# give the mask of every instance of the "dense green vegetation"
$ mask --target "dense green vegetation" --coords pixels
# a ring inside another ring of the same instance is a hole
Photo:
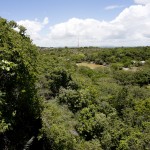
[[[24,27],[17,26],[15,22],[0,18],[0,149],[5,150],[5,149],[16,150],[25,149],[62,150],[149,150],[150,148],[150,69],[150,47],[120,48],[97,48],[93,47],[75,48],[38,48],[33,45],[29,37],[26,36]],[[83,66],[76,66],[80,62],[86,62],[100,64],[104,66],[93,69]],[[15,31],[14,28],[18,28],[19,32]]]
[[[25,35],[25,28],[21,26],[17,26],[17,25],[14,21],[6,22],[8,21],[0,17],[0,149],[23,149],[23,146],[26,145],[27,141],[31,139],[32,137],[36,137],[38,133],[38,129],[41,125],[40,117],[41,115],[41,107],[40,100],[37,95],[37,89],[35,85],[37,78],[37,67],[36,69],[37,61],[37,55],[38,53],[35,46],[31,42],[30,38]],[[13,29],[18,27],[19,33]]]

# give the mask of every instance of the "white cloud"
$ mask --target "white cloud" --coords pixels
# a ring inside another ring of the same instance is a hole
[[[49,21],[48,17],[45,17],[43,21],[43,24],[46,25],[50,22]]]
[[[150,3],[150,0],[134,0],[135,3],[140,4],[146,4]]]
[[[149,31],[150,25],[150,5],[136,5],[132,6],[129,6],[131,7],[125,9],[113,20],[109,22],[104,21],[100,21],[92,19],[81,19],[73,18],[64,23],[58,24],[52,27],[51,26],[50,35],[51,39],[58,39],[58,41],[64,41],[64,45],[70,43],[74,38],[74,43],[72,43],[75,47],[77,44],[77,38],[79,37],[80,42],[81,46],[87,45],[108,46],[126,46],[147,45],[150,39],[149,40],[150,34],[150,29]]]
[[[87,45],[87,46],[100,44],[101,40],[103,40],[107,38],[110,34],[111,31],[107,31],[110,30],[114,30],[114,26],[110,23],[106,22],[105,21],[101,22],[97,20],[91,19],[84,19],[86,20],[76,18],[72,18],[66,22],[59,24],[56,25],[50,28],[50,32],[49,37],[51,37],[51,39],[54,39],[60,41],[64,41],[61,43],[65,46],[64,44],[69,45],[72,41],[73,46],[77,46],[78,38],[81,46]]]
[[[121,5],[112,5],[105,7],[105,10],[111,10],[119,8],[123,8],[125,6]]]
[[[36,20],[32,21],[26,20],[18,22],[19,24],[23,24],[28,30],[28,34],[30,34],[32,39],[33,39],[34,43],[40,46],[77,46],[79,41],[80,46],[129,46],[150,45],[149,43],[150,39],[150,4],[145,4],[147,5],[134,5],[127,8],[122,11],[116,18],[111,21],[101,21],[93,19],[86,19],[72,18],[65,22],[57,24],[53,26],[49,27],[49,29],[47,29],[45,25],[48,24],[48,18],[45,18],[44,21],[40,22]],[[43,36],[41,33],[46,30],[48,30],[47,34]]]
[[[38,41],[41,37],[40,32],[44,27],[47,23],[48,25],[49,20],[48,22],[48,17],[45,17],[43,21],[43,22],[38,21],[38,19],[32,20],[34,21],[30,20],[24,20],[18,21],[16,22],[20,25],[24,25],[22,26],[26,27],[27,31],[27,34],[30,35],[31,39],[33,39],[33,41],[37,44],[39,44],[34,41]]]

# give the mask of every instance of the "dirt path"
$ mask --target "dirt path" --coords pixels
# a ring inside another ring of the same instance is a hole
[[[90,67],[88,68],[93,69],[100,67],[105,67],[105,66],[92,63],[82,62],[83,63],[78,63],[75,65],[80,66]]]

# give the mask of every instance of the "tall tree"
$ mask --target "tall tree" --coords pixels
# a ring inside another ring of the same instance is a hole
[[[10,22],[0,17],[0,109],[0,129],[2,125],[2,129],[0,131],[0,149],[14,149],[18,150],[23,149],[23,146],[31,137],[36,135],[38,131],[38,127],[40,124],[40,111],[41,109],[39,100],[37,96],[37,91],[35,86],[36,78],[36,68],[37,58],[36,60],[37,54],[37,49],[32,43],[29,37],[26,37],[24,27],[18,27],[21,30],[18,32],[13,28],[17,26],[15,22]]]

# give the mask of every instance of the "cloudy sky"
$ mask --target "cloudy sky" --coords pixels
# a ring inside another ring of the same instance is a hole
[[[0,16],[5,18],[9,20],[14,20],[19,24],[25,26],[27,30],[26,34],[30,35],[31,38],[36,45],[41,46],[53,47],[76,46],[95,46],[145,46],[150,45],[150,0],[0,0]]]

